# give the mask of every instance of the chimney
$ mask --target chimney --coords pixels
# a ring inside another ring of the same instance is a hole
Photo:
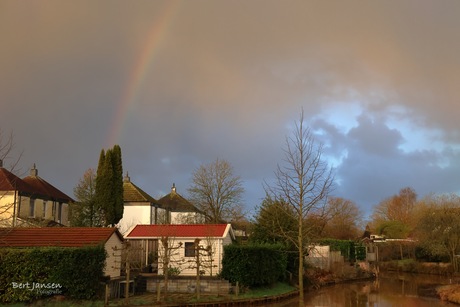
[[[175,183],[173,183],[171,190],[171,194],[176,194],[176,190]]]
[[[36,168],[35,162],[33,166],[33,167],[30,171],[30,176],[38,176],[38,170]]]
[[[126,176],[125,176],[123,181],[126,182],[130,182],[130,178],[128,172],[126,172]]]

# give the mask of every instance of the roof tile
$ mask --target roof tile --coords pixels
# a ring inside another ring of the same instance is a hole
[[[104,243],[111,237],[115,231],[121,240],[122,238],[118,232],[117,228],[74,227],[46,227],[42,228],[28,227],[23,228],[0,228],[0,247],[30,247],[49,246],[72,247],[92,246]]]
[[[168,224],[164,225],[137,225],[124,237],[128,239],[133,238],[156,238],[169,236],[170,237],[191,237],[195,238],[200,237],[223,237],[227,228],[228,224],[188,224],[190,225],[182,224]]]

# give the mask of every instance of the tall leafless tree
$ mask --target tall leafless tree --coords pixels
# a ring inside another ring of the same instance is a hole
[[[233,220],[239,220],[243,214],[243,207],[241,203],[241,198],[244,191],[240,177],[233,174],[233,169],[230,163],[225,160],[216,159],[215,161],[207,165],[200,166],[193,174],[192,185],[188,190],[192,200],[207,216],[210,223],[220,223],[224,221],[229,222]]]
[[[102,227],[104,224],[104,218],[102,210],[96,206],[95,193],[96,171],[90,167],[84,174],[74,189],[74,195],[77,201],[77,202],[70,204],[70,218],[69,218],[71,226],[82,227]]]
[[[18,153],[15,153],[14,148],[15,148],[14,137],[13,133],[8,134],[6,135],[0,128],[0,167],[7,169],[10,172],[14,174],[18,172],[18,164],[22,156],[22,152]],[[12,191],[0,191],[0,225],[7,226],[16,226],[16,215],[19,215],[14,211],[15,207],[15,202],[16,197],[11,197],[11,202],[8,196]],[[2,182],[0,182],[0,186],[2,186]]]
[[[286,235],[286,239],[290,241],[296,248],[298,252],[298,278],[300,298],[299,299],[299,306],[303,306],[304,294],[304,286],[303,282],[304,270],[304,258],[313,239],[311,225],[305,222],[310,216],[324,211],[328,196],[332,188],[334,178],[332,168],[329,168],[323,156],[323,144],[317,143],[310,129],[305,126],[304,113],[302,109],[299,121],[295,123],[295,128],[291,135],[287,136],[284,151],[284,160],[282,164],[279,164],[275,173],[275,179],[274,183],[270,185],[266,184],[267,193],[275,200],[280,200],[286,203],[293,213],[297,222],[297,236]]]

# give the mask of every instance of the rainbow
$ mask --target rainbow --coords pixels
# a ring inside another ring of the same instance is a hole
[[[123,91],[110,126],[107,147],[118,144],[121,134],[129,113],[137,100],[137,95],[144,81],[146,75],[155,58],[155,56],[163,39],[175,16],[179,6],[179,1],[167,1],[160,14],[159,18],[155,19],[151,26],[143,47],[129,75],[128,81]]]

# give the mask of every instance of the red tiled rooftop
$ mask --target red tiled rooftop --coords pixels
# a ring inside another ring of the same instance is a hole
[[[179,225],[175,224],[170,224],[168,225],[137,225],[130,231],[126,237],[127,239],[134,238],[144,238],[173,237],[189,237],[193,238],[214,237],[223,237],[227,228],[228,224],[193,224],[187,225],[183,224]]]
[[[31,247],[48,246],[71,247],[80,247],[84,246],[97,245],[101,243],[105,243],[118,228],[63,227],[58,227],[30,228],[26,228],[6,228],[0,229],[0,247]]]

